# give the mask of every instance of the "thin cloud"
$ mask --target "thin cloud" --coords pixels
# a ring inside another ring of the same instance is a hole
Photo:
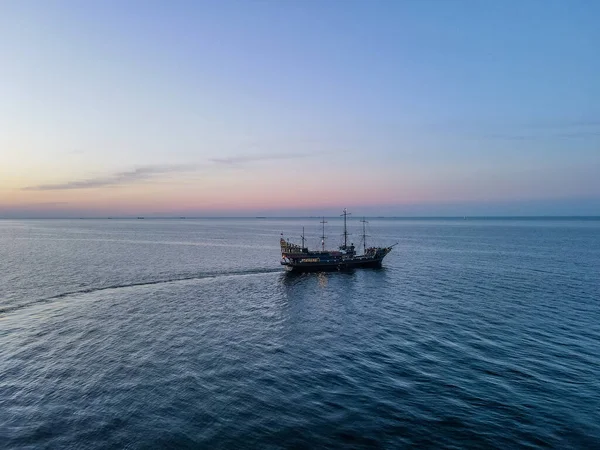
[[[22,190],[33,191],[63,190],[80,189],[84,189],[115,186],[135,183],[148,180],[158,175],[180,172],[184,172],[193,169],[193,167],[185,166],[164,165],[162,166],[154,166],[142,167],[129,171],[120,172],[109,176],[92,178],[56,184],[48,184],[26,187]]]
[[[564,120],[547,121],[528,124],[530,127],[535,128],[560,129],[569,128],[596,127],[600,126],[600,120],[592,119],[576,119],[572,120],[562,119]]]
[[[600,122],[590,120],[586,121],[566,121],[551,123],[552,122],[532,124],[525,126],[515,127],[511,130],[504,130],[497,133],[488,134],[487,137],[492,139],[507,140],[527,140],[550,139],[569,139],[592,138],[600,136]]]
[[[501,134],[493,134],[487,135],[488,138],[498,140],[530,140],[553,139],[576,139],[581,138],[596,137],[600,136],[600,131],[580,130],[576,130],[578,131],[550,133],[514,134],[509,133]]]
[[[120,172],[110,175],[54,184],[45,184],[25,187],[23,190],[28,191],[44,191],[86,189],[105,187],[113,187],[123,185],[127,185],[147,181],[162,175],[174,173],[182,173],[195,171],[202,167],[207,167],[194,164],[195,165],[165,165],[140,167],[133,170]],[[308,153],[284,153],[280,154],[272,154],[244,155],[210,159],[210,163],[218,165],[241,165],[254,162],[274,160],[296,159],[305,157],[314,156],[314,154]]]
[[[26,203],[14,206],[14,205],[9,206],[5,205],[0,205],[0,209],[3,208],[21,209],[36,208],[52,207],[69,205],[69,202],[58,201],[60,202],[46,202],[30,203]]]
[[[536,140],[559,139],[563,140],[593,138],[600,136],[600,120],[588,119],[577,120],[558,119],[554,120],[521,122],[468,122],[450,121],[446,123],[430,124],[425,129],[430,132],[457,135],[463,137],[480,138],[494,140],[523,141]]]
[[[253,162],[276,160],[296,159],[309,157],[314,155],[310,153],[283,153],[281,154],[272,154],[250,155],[245,155],[211,159],[210,161],[214,163],[221,164],[232,165]]]

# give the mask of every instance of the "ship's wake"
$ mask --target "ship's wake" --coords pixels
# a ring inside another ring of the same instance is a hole
[[[186,276],[174,277],[156,280],[149,280],[137,282],[125,283],[94,287],[60,293],[52,296],[34,300],[33,301],[0,307],[0,315],[2,315],[33,306],[54,301],[68,297],[93,293],[103,291],[113,290],[153,285],[174,283],[186,281],[209,279],[233,276],[248,276],[282,272],[280,268],[274,269],[268,269],[263,269],[215,272],[208,272]]]

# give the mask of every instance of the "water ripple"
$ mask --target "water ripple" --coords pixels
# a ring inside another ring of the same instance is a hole
[[[600,284],[596,268],[600,266],[598,226],[522,225],[517,222],[469,223],[372,221],[391,240],[401,242],[382,269],[344,273],[293,275],[280,271],[276,247],[280,229],[295,234],[302,223],[264,220],[250,232],[236,222],[168,222],[52,221],[0,226],[0,291],[2,295],[0,330],[0,440],[2,448],[354,448],[600,448]],[[200,240],[227,243],[223,246],[179,245]]]
[[[67,297],[92,293],[107,290],[111,290],[161,284],[174,283],[183,281],[207,279],[228,276],[238,276],[264,274],[281,272],[281,269],[263,269],[261,270],[227,271],[223,272],[217,272],[169,278],[165,279],[134,282],[104,286],[94,287],[73,291],[63,293],[48,297],[35,300],[35,301],[2,307],[0,307],[0,315],[36,305]]]

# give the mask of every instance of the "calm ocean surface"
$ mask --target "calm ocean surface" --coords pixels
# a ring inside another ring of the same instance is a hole
[[[600,220],[409,220],[371,219],[370,232],[376,244],[400,243],[385,260],[383,269],[338,273],[295,275],[282,272],[278,244],[280,233],[297,238],[303,225],[316,246],[320,219],[202,219],[194,220],[52,220],[0,221],[0,448],[133,448],[306,448],[329,447],[366,448],[600,448]],[[339,239],[341,220],[333,217],[327,226],[334,245]]]

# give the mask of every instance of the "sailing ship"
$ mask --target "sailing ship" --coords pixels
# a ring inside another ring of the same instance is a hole
[[[333,271],[338,270],[346,270],[356,268],[380,268],[384,258],[397,243],[387,247],[367,247],[366,240],[366,225],[367,221],[363,218],[362,222],[363,226],[362,233],[363,253],[359,255],[353,243],[348,244],[347,218],[349,214],[345,208],[342,215],[344,220],[343,244],[339,246],[338,250],[333,251],[325,249],[325,217],[322,222],[321,250],[309,250],[305,245],[304,227],[301,238],[302,242],[301,246],[284,239],[283,232],[280,241],[282,258],[281,263],[287,270],[298,272]]]

